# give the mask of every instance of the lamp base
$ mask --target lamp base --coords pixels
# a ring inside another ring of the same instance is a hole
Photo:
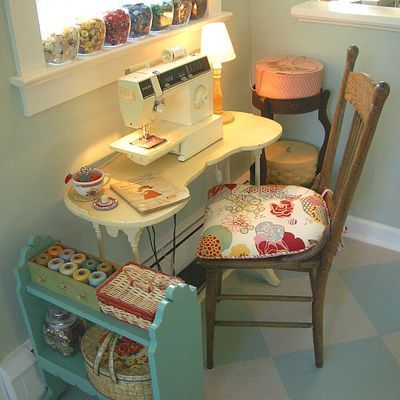
[[[229,124],[233,122],[235,118],[232,112],[227,112],[223,111],[222,115],[221,113],[222,120],[224,125]]]

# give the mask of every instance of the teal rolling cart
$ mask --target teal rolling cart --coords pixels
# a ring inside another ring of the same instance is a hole
[[[42,325],[48,304],[54,304],[80,316],[89,321],[140,343],[148,347],[148,352],[154,400],[204,400],[200,304],[198,303],[196,289],[186,284],[168,287],[166,294],[166,299],[159,303],[154,321],[147,332],[98,311],[79,302],[55,292],[33,281],[28,268],[28,261],[56,242],[49,236],[32,236],[29,241],[29,246],[22,249],[19,262],[15,270],[17,281],[17,294],[43,381],[48,388],[44,400],[58,399],[67,384],[76,386],[83,391],[102,400],[108,399],[95,390],[88,380],[82,356],[80,353],[70,357],[64,357],[47,346],[42,335]]]

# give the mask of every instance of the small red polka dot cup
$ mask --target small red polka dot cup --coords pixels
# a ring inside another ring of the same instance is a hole
[[[91,198],[100,195],[102,188],[109,183],[110,179],[110,175],[103,172],[102,170],[94,168],[93,171],[92,177],[90,180],[82,181],[79,178],[79,172],[74,173],[72,176],[72,181],[73,187],[77,194],[82,197]]]

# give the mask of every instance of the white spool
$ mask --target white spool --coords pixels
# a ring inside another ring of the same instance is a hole
[[[161,54],[161,58],[163,62],[168,63],[166,62],[171,62],[179,58],[186,56],[186,52],[184,48],[181,46],[177,46],[172,48],[162,50]]]

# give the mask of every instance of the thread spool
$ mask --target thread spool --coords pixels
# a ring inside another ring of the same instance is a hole
[[[90,272],[94,272],[96,269],[100,261],[96,259],[90,258],[84,261],[82,265],[82,268],[84,268],[90,271]]]
[[[35,258],[35,262],[38,264],[45,266],[47,266],[52,257],[47,253],[41,253]]]
[[[99,286],[102,283],[107,279],[107,276],[105,272],[99,271],[94,271],[96,272],[92,272],[89,277],[89,282],[90,286],[95,287]]]
[[[50,256],[54,257],[58,257],[59,254],[63,251],[63,247],[60,245],[52,245],[54,246],[50,246],[47,250],[47,252]]]
[[[177,46],[172,48],[162,50],[161,54],[161,58],[163,62],[168,63],[166,62],[171,62],[179,58],[186,56],[186,52],[184,48],[181,46]]]
[[[103,262],[99,264],[98,263],[97,270],[98,271],[104,272],[107,276],[110,276],[113,272],[113,266],[111,263],[105,262]]]
[[[59,253],[58,257],[62,259],[66,262],[70,261],[71,257],[75,254],[75,250],[71,249],[64,249]]]
[[[75,271],[72,276],[73,279],[82,283],[88,283],[88,280],[90,275],[90,271],[86,269],[82,268],[80,268]]]
[[[61,266],[59,270],[61,274],[65,275],[66,276],[70,276],[70,278],[77,269],[78,271],[78,266],[76,263],[72,262],[67,262]]]
[[[60,267],[65,263],[63,259],[59,258],[53,258],[47,264],[50,269],[55,271],[59,271]]]
[[[72,262],[80,266],[83,264],[86,259],[86,255],[81,253],[76,253],[70,258],[70,262]]]

